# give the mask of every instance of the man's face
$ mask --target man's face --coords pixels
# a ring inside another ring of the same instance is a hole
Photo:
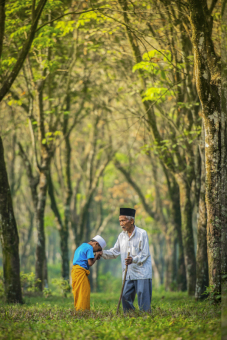
[[[122,226],[123,231],[126,231],[127,232],[131,230],[134,224],[134,220],[133,219],[129,220],[125,217],[127,216],[119,216],[119,221],[121,228]]]

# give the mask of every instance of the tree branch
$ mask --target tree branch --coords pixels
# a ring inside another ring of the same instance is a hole
[[[136,192],[140,198],[140,199],[145,210],[148,214],[150,216],[154,219],[157,220],[159,220],[159,218],[155,212],[151,209],[147,203],[143,194],[139,187],[136,183],[132,178],[131,176],[116,159],[114,162],[114,163],[116,167],[124,176],[128,182]]]
[[[100,226],[95,230],[94,235],[98,234],[100,235],[104,230],[113,216],[114,216],[115,213],[116,215],[117,210],[116,208],[106,216],[101,225],[102,226]]]
[[[28,37],[25,42],[18,56],[16,63],[8,76],[3,83],[1,88],[0,89],[0,103],[2,100],[9,91],[9,90],[16,78],[22,67],[26,57],[30,49],[32,43],[34,39],[38,22],[43,10],[47,0],[40,0],[36,10],[36,16],[33,23],[32,23]]]

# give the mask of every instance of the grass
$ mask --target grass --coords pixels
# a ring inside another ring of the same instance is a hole
[[[211,340],[220,339],[221,334],[220,319],[220,307],[210,305],[208,301],[200,302],[195,302],[193,298],[189,298],[186,293],[163,293],[154,293],[152,304],[152,314],[140,313],[137,308],[136,312],[126,316],[122,314],[116,317],[116,308],[118,300],[118,295],[111,293],[101,293],[91,294],[91,311],[76,313],[73,306],[73,297],[64,298],[59,296],[54,296],[47,298],[37,297],[25,298],[25,305],[5,305],[1,302],[0,309],[0,339],[18,339],[33,340],[56,339],[109,339],[113,340],[122,339],[142,339],[181,340],[190,339]]]

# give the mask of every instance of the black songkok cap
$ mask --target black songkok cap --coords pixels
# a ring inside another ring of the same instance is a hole
[[[120,208],[120,215],[118,216],[128,216],[135,217],[136,210],[135,209],[127,208]]]

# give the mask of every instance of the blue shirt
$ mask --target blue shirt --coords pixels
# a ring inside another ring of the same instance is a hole
[[[89,269],[88,260],[89,259],[94,259],[93,248],[90,244],[86,243],[83,243],[82,245],[77,248],[75,252],[73,261],[73,265],[78,265],[86,269]]]

